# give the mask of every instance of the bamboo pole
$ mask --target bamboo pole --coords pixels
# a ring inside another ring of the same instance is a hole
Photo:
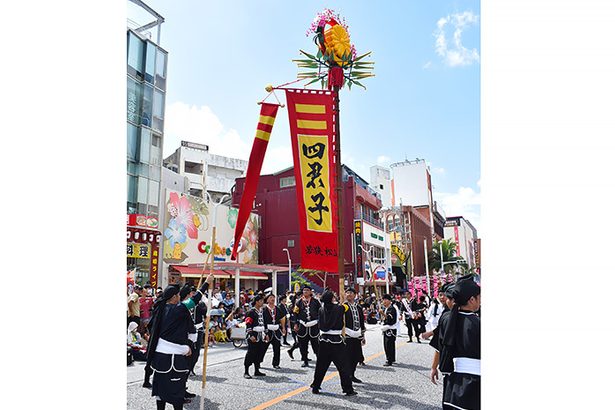
[[[208,289],[207,306],[207,312],[205,324],[204,343],[203,363],[202,378],[202,389],[200,399],[200,409],[204,410],[204,398],[206,383],[207,355],[209,343],[209,327],[211,315],[211,304],[213,289]],[[212,242],[210,254],[214,255],[215,249],[215,243],[216,233],[215,220],[212,229]],[[210,274],[213,274],[214,268],[214,257],[212,256],[210,259]],[[213,282],[212,285],[213,288]]]
[[[344,264],[343,229],[343,217],[342,180],[341,148],[340,129],[339,102],[339,86],[335,85],[333,88],[334,90],[335,120],[335,137],[336,181],[337,205],[337,222],[338,236],[337,240],[338,248],[338,261],[339,289],[340,301],[343,301],[344,289],[344,276],[345,268]]]

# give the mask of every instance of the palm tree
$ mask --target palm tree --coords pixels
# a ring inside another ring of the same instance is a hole
[[[456,266],[464,265],[464,259],[456,255],[456,250],[457,244],[451,239],[445,239],[440,242],[434,243],[429,258],[429,266],[430,270],[440,271],[441,267],[441,261],[445,262],[444,270],[448,275],[454,268]],[[440,255],[440,250],[442,250],[442,259]],[[456,262],[454,263],[445,263],[447,262]]]

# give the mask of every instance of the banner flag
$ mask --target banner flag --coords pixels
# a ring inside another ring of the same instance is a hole
[[[337,224],[337,201],[335,189],[334,132],[334,96],[331,91],[291,89],[285,89],[288,108],[296,185],[300,230],[301,268],[337,273],[338,267]]]
[[[252,210],[264,157],[279,105],[277,104],[262,103],[259,120],[253,145],[249,159],[244,188],[242,197],[240,203],[235,230],[233,247],[231,255],[231,260],[236,260],[238,247],[246,224]]]

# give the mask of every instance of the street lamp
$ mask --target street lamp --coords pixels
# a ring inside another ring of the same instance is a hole
[[[289,251],[287,248],[283,248],[283,251],[286,252],[288,259],[288,271],[289,287],[289,291],[292,292],[291,279],[291,260]]]

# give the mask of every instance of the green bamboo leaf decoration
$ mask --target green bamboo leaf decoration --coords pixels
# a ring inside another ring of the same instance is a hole
[[[313,60],[317,60],[318,59],[314,56],[302,50],[300,50],[300,52],[309,58]]]
[[[359,61],[365,57],[370,55],[372,53],[370,52],[372,51],[368,52],[362,55],[357,57],[356,59],[355,57],[355,61]]]
[[[320,80],[322,81],[322,79],[320,78],[316,78],[306,84],[306,86],[316,82]]]
[[[368,89],[362,84],[358,81],[354,80],[353,79],[353,83],[365,89],[366,90]]]

